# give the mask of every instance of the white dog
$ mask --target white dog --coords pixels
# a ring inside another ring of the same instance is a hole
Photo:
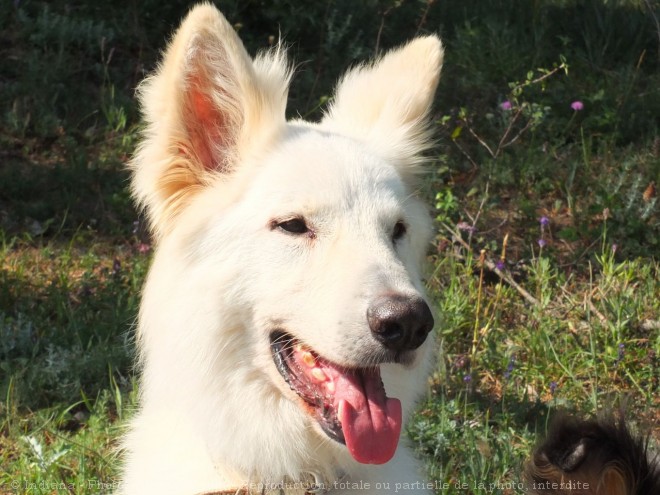
[[[190,12],[170,44],[156,73],[142,84],[140,94],[146,125],[142,143],[132,163],[134,195],[146,210],[158,246],[145,288],[139,318],[138,341],[142,371],[140,408],[126,436],[122,490],[126,495],[237,493],[430,493],[413,453],[399,442],[402,425],[425,386],[433,353],[431,312],[424,299],[420,268],[432,232],[427,208],[415,196],[415,178],[429,144],[428,115],[444,54],[436,36],[421,37],[367,65],[351,69],[340,81],[332,104],[320,123],[285,122],[285,109],[290,71],[281,48],[251,59],[230,24],[210,5],[199,5]]]

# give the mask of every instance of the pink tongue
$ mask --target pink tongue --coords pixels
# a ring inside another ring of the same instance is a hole
[[[346,444],[351,454],[358,462],[368,464],[382,464],[388,462],[394,455],[399,439],[402,422],[402,412],[400,400],[387,397],[378,371],[363,371],[358,374],[343,374],[337,378],[335,385],[336,390],[335,397],[338,408],[338,418],[341,424]]]

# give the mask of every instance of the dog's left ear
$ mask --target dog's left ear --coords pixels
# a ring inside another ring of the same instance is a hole
[[[373,148],[375,152],[397,166],[404,180],[411,180],[413,175],[419,171],[422,154],[431,144],[428,115],[438,83],[443,57],[443,49],[439,38],[435,36],[417,38],[400,48],[393,50],[375,62],[352,69],[339,81],[334,100],[321,124],[332,131],[362,140]]]
[[[142,141],[131,163],[133,193],[148,214],[151,228],[157,238],[172,228],[178,215],[187,207],[193,197],[214,181],[231,179],[232,174],[241,167],[250,153],[267,145],[285,126],[285,107],[290,72],[283,50],[277,49],[251,59],[234,29],[221,13],[210,4],[204,3],[193,8],[182,23],[168,47],[157,70],[141,84],[139,94],[145,125]]]

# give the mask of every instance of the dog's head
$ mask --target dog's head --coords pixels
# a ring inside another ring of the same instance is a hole
[[[354,458],[362,463],[383,463],[390,459],[397,445],[402,419],[401,403],[390,395],[391,370],[409,370],[420,364],[423,347],[434,321],[424,297],[420,269],[432,230],[426,207],[415,197],[415,178],[421,168],[422,152],[429,147],[428,114],[438,80],[443,54],[440,42],[435,36],[419,38],[377,60],[349,71],[340,81],[331,105],[320,123],[285,122],[286,98],[290,72],[281,48],[251,59],[230,25],[212,6],[199,6],[191,12],[175,36],[158,71],[142,85],[140,92],[146,124],[144,139],[132,164],[134,194],[147,213],[158,245],[155,266],[172,274],[157,283],[173,287],[164,297],[146,295],[147,304],[187,304],[185,344],[177,341],[179,356],[200,356],[209,348],[232,354],[232,345],[250,346],[259,380],[263,369],[279,392],[292,399],[323,434],[346,445]],[[177,325],[171,320],[151,323],[143,307],[144,327],[159,327],[160,336],[142,335],[143,340],[164,339],[162,325]],[[417,385],[396,382],[394,392],[406,395]],[[200,352],[185,351],[203,334],[206,341],[197,343]],[[167,345],[143,345],[144,352]]]

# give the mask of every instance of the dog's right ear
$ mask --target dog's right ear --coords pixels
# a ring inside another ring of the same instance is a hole
[[[196,193],[213,181],[226,179],[245,157],[247,150],[257,150],[275,136],[285,125],[285,109],[290,72],[282,49],[278,48],[252,60],[232,27],[217,9],[208,4],[201,4],[192,9],[174,36],[157,71],[143,82],[139,89],[139,97],[146,124],[142,141],[131,163],[133,194],[147,211],[151,228],[157,238],[169,230],[174,219]]]
[[[334,100],[327,111],[322,123],[329,130],[350,136],[368,144],[380,155],[394,164],[407,182],[415,184],[415,175],[422,171],[421,165],[424,161],[423,152],[432,146],[429,114],[439,79],[444,53],[440,39],[435,34],[414,39],[405,45],[389,52],[373,62],[357,66],[346,73],[337,86]]]

